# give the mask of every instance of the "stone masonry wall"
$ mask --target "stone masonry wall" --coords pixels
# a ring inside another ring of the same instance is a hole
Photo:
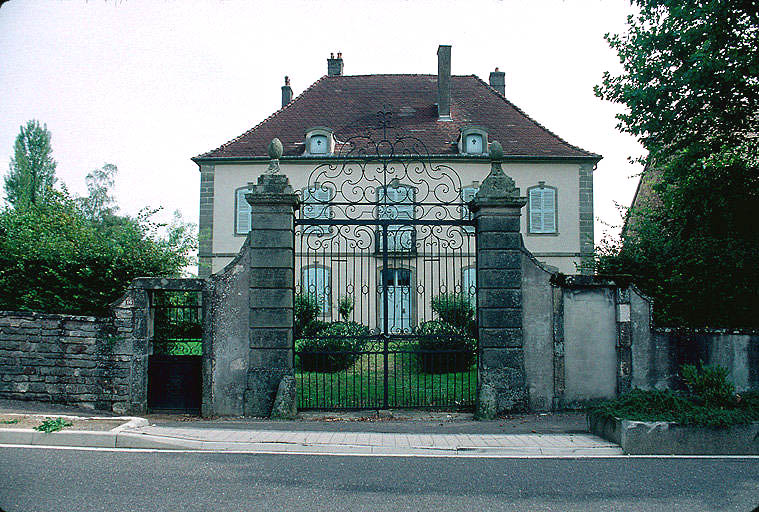
[[[130,392],[133,357],[131,344],[132,318],[119,317],[105,318],[24,312],[0,312],[0,397],[14,399],[52,402],[123,413],[130,409]]]

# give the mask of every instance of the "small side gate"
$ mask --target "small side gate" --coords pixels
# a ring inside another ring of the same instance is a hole
[[[342,152],[335,161],[317,165],[300,191],[302,200],[295,231],[296,278],[294,356],[299,409],[342,409],[420,407],[449,409],[474,407],[477,379],[477,333],[475,315],[476,281],[475,227],[466,203],[476,191],[477,183],[463,183],[453,168],[432,162],[418,138],[373,141],[368,137],[355,137],[342,144]]]
[[[202,365],[202,331],[201,316],[202,308],[200,292],[154,291],[151,298],[151,306],[153,322],[153,351],[149,357],[148,374],[148,409],[152,412],[165,412],[199,414],[201,406],[202,383],[201,379]]]

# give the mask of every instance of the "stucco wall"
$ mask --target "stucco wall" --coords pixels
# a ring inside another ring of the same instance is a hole
[[[579,223],[579,164],[563,163],[507,163],[503,164],[504,172],[513,178],[524,195],[528,188],[537,185],[539,181],[544,181],[546,185],[557,188],[558,222],[558,233],[554,235],[540,235],[527,233],[527,209],[523,212],[520,231],[524,234],[525,245],[537,259],[555,267],[561,272],[572,273],[577,272],[575,264],[580,262]],[[246,185],[265,172],[268,164],[263,162],[247,164],[218,164],[214,165],[213,202],[212,252],[217,255],[213,261],[213,271],[217,272],[232,260],[239,250],[245,237],[234,233],[235,207],[235,190]],[[484,181],[490,169],[490,162],[449,162],[460,177],[462,186]],[[312,162],[300,164],[282,160],[281,165],[282,172],[288,176],[294,189],[300,189],[306,185],[310,174],[316,165]]]
[[[553,321],[553,289],[550,283],[551,273],[542,268],[525,252],[522,257],[522,282],[523,332],[525,367],[530,409],[536,411],[550,410],[553,404],[554,392],[554,368],[553,364],[554,350]]]
[[[209,414],[237,416],[243,415],[244,395],[246,390],[249,352],[249,288],[250,254],[246,244],[240,255],[223,270],[211,277],[210,331],[212,356],[211,396],[212,404]]]
[[[568,404],[588,399],[612,397],[616,394],[617,380],[616,376],[617,362],[616,345],[617,331],[613,288],[596,287],[592,288],[565,288],[563,294],[564,324],[565,384],[564,402]]]

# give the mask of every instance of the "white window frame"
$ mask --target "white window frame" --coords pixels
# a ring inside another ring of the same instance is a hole
[[[484,127],[476,126],[462,127],[459,142],[459,150],[460,154],[468,155],[481,156],[487,155],[489,150],[488,136],[487,131]],[[467,143],[467,138],[471,135],[479,135],[481,138],[481,146],[480,151],[471,151]]]
[[[334,189],[328,185],[320,184],[317,182],[310,187],[304,187],[301,191],[301,200],[302,198],[301,212],[302,218],[324,220],[331,219],[333,215],[332,207],[330,203],[333,199],[335,195]],[[307,226],[303,234],[326,234],[329,230],[329,226],[324,225],[320,226]]]
[[[471,306],[476,309],[476,266],[472,265],[461,268],[461,294],[468,299]]]
[[[247,236],[252,227],[251,212],[251,207],[245,198],[245,193],[249,192],[250,188],[246,186],[235,189],[235,207],[234,232],[236,236]],[[243,229],[245,227],[241,225],[242,216],[247,214],[247,230]]]
[[[415,216],[415,202],[417,189],[413,186],[394,181],[385,186],[377,187],[377,220],[396,219],[413,220]],[[405,244],[403,238],[405,233],[409,234],[409,245],[407,249],[411,252],[415,251],[415,228],[412,224],[408,226],[398,225],[389,225],[388,230],[388,252],[404,252]],[[385,202],[386,193],[388,189],[394,190],[403,189],[407,190],[399,200],[391,198]],[[377,239],[378,252],[383,251],[381,234],[378,232]]]
[[[315,264],[311,264],[302,268],[300,286],[302,295],[315,295],[319,309],[319,316],[324,317],[330,317],[332,307],[331,286],[331,269],[327,266]],[[314,289],[311,291],[311,283],[313,282]]]
[[[330,128],[321,126],[311,128],[306,131],[304,152],[303,155],[305,156],[324,157],[333,155],[335,146],[333,132]],[[327,151],[323,153],[311,153],[311,138],[315,136],[322,136],[326,137],[327,145]]]
[[[558,193],[556,187],[549,186],[540,181],[538,185],[528,188],[528,213],[527,218],[529,234],[548,234],[553,235],[558,234]]]

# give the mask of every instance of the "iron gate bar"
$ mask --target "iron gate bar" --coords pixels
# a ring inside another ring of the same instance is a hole
[[[476,283],[470,275],[465,289],[464,270],[476,266],[473,223],[463,202],[461,180],[456,171],[444,164],[434,164],[421,141],[410,136],[373,142],[370,137],[353,137],[340,144],[338,158],[315,166],[301,194],[304,200],[295,220],[296,240],[300,237],[300,250],[296,247],[298,291],[315,299],[321,325],[334,318],[333,299],[350,299],[351,308],[348,314],[338,310],[340,319],[359,327],[352,333],[343,322],[342,331],[320,331],[294,338],[293,358],[297,370],[300,408],[386,408],[392,406],[439,407],[473,406],[477,359],[476,339],[471,339],[472,346],[454,344],[469,339],[465,332],[427,333],[419,330],[423,325],[441,321],[428,308],[439,293],[456,293],[471,300]],[[426,340],[439,342],[446,340],[455,342],[448,351],[445,344],[426,349],[419,344]],[[345,341],[351,349],[334,349]],[[330,367],[343,358],[336,371]],[[300,343],[316,341],[311,348]]]

